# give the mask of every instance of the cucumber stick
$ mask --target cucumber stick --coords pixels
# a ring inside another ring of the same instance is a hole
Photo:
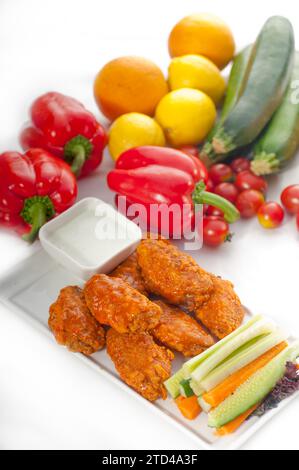
[[[273,324],[269,322],[264,319],[261,319],[231,341],[223,346],[219,351],[210,357],[197,367],[191,374],[192,380],[202,387],[201,383],[203,379],[221,363],[226,359],[239,348],[248,342],[262,335],[271,333],[275,328]]]
[[[227,116],[234,107],[243,91],[249,74],[250,64],[249,60],[251,55],[252,46],[250,44],[240,52],[235,58],[229,76],[225,99],[223,105],[219,119],[214,126],[208,136],[201,152],[201,159],[205,159],[209,160],[213,153],[212,142],[213,137]]]
[[[225,345],[232,341],[239,335],[251,327],[255,323],[264,318],[260,315],[254,315],[249,321],[221,340],[216,343],[211,347],[206,350],[200,354],[190,359],[183,365],[182,370],[185,378],[187,379],[191,377],[191,373],[202,363],[207,359],[216,353]]]
[[[285,17],[275,16],[268,19],[262,29],[252,50],[250,60],[252,64],[243,93],[237,103],[213,137],[212,145],[215,153],[221,155],[221,160],[231,151],[249,144],[257,137],[266,125],[281,102],[289,82],[293,66],[294,50],[294,33],[291,23]]]
[[[246,381],[231,395],[226,399],[217,407],[210,411],[208,421],[208,426],[218,428],[230,422],[264,399],[271,391],[284,374],[286,366],[286,362],[291,361],[295,361],[299,354],[299,340],[284,350],[265,366],[259,370]]]
[[[290,82],[283,101],[271,120],[265,131],[255,144],[253,151],[253,160],[251,164],[252,171],[258,175],[265,175],[278,172],[293,158],[299,146],[299,99],[297,95],[296,86],[298,90],[299,78],[299,52],[296,52],[294,66]]]
[[[256,342],[255,339],[239,349],[233,356],[215,369],[201,381],[201,385],[207,392],[211,390],[233,373],[249,364],[251,362],[255,360],[269,350],[280,343],[285,340],[285,335],[281,331],[277,330],[265,336],[259,337]]]
[[[244,331],[248,329],[252,325],[262,319],[261,315],[254,316],[246,323],[214,345],[206,350],[202,353],[192,358],[185,363],[182,368],[175,373],[167,380],[164,383],[165,386],[170,395],[175,399],[180,395],[180,386],[183,379],[190,379],[191,373],[198,365],[220,349],[221,347],[229,342]],[[199,395],[205,391],[201,388],[196,386],[196,384],[191,381],[190,385],[196,395]]]

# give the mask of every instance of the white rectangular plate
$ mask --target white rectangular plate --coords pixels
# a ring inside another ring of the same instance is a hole
[[[42,331],[55,341],[47,325],[49,305],[56,299],[61,288],[67,285],[82,285],[82,280],[76,277],[54,262],[44,251],[40,249],[24,261],[15,266],[10,272],[0,279],[0,301],[8,306],[10,310],[24,316]],[[207,426],[207,416],[203,413],[193,421],[188,421],[182,417],[173,401],[169,398],[165,400],[159,400],[155,403],[151,403],[144,399],[120,380],[112,362],[104,350],[87,357],[81,354],[76,354],[76,356],[95,369],[103,376],[107,378],[140,401],[159,415],[170,422],[194,440],[200,448],[210,449],[237,449],[270,419],[298,395],[298,393],[281,403],[279,407],[269,412],[261,418],[253,418],[243,424],[239,430],[230,436],[220,438],[215,435],[213,430]],[[173,373],[181,366],[183,358],[177,356],[173,364]],[[295,340],[291,336],[290,341]],[[248,310],[248,315],[252,314]]]

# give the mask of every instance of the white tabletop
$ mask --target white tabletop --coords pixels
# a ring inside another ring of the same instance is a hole
[[[17,136],[19,129],[27,118],[27,109],[33,99],[43,92],[54,90],[74,96],[99,115],[93,99],[92,82],[97,70],[109,59],[126,54],[142,55],[154,60],[166,71],[169,59],[167,52],[167,34],[176,21],[187,14],[203,10],[216,13],[231,25],[239,48],[253,41],[265,19],[272,14],[285,14],[293,23],[295,31],[299,36],[299,19],[295,2],[291,0],[264,2],[237,2],[233,0],[206,2],[173,0],[144,2],[136,0],[102,2],[98,0],[22,0],[0,0],[0,108],[1,151],[18,149]],[[177,430],[82,364],[76,357],[38,333],[33,327],[0,305],[0,449],[194,449],[194,443]],[[293,219],[287,218],[282,228],[272,232],[263,231],[255,220],[238,223],[234,228],[235,235],[233,242],[218,250],[203,249],[194,256],[203,267],[233,281],[242,300],[254,313],[262,313],[271,316],[299,337],[298,287],[299,235],[296,231]],[[297,427],[295,423],[299,410],[299,399],[274,418],[245,445],[245,449],[298,449]],[[29,254],[31,249],[14,234],[1,231],[0,236],[0,276],[11,266]],[[80,196],[94,195],[112,202],[112,196],[106,189],[104,171],[112,164],[107,154],[105,164],[97,174],[80,184]],[[299,159],[281,175],[271,179],[269,197],[277,199],[282,188],[288,184],[299,183]]]

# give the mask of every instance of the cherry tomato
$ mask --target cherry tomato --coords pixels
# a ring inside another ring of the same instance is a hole
[[[267,191],[268,186],[266,181],[263,177],[255,175],[255,174],[250,171],[246,170],[239,173],[237,175],[236,179],[235,184],[240,191],[243,191],[249,189],[254,189],[260,191],[264,193]]]
[[[284,212],[282,207],[278,203],[274,202],[267,202],[261,206],[258,211],[257,216],[258,214],[258,219],[260,223],[263,227],[267,229],[271,229],[276,228],[281,225],[284,218]]]
[[[242,218],[250,218],[256,215],[259,209],[265,202],[264,195],[259,191],[253,189],[249,189],[241,192],[238,196],[235,204],[240,213]]]
[[[299,211],[299,185],[297,184],[295,185],[291,185],[284,189],[281,195],[281,201],[283,205],[287,210],[289,213],[293,214],[297,214]]]
[[[197,158],[199,157],[199,151],[197,146],[187,145],[185,146],[183,146],[178,149],[179,150],[189,155],[191,155]]]
[[[299,211],[296,216],[296,221],[297,229],[299,232]]]
[[[216,185],[222,182],[227,182],[232,181],[234,177],[233,172],[229,165],[220,163],[219,164],[215,164],[211,166],[209,173],[209,176],[213,183]]]
[[[224,182],[217,185],[214,190],[214,193],[219,195],[233,203],[235,203],[236,200],[239,193],[239,192],[235,185],[232,183],[226,182]]]
[[[230,165],[234,173],[239,173],[246,170],[250,170],[250,161],[243,157],[240,157],[233,160]]]
[[[204,204],[203,207],[203,214],[206,215],[210,206],[206,204]]]
[[[224,220],[216,217],[204,217],[203,222],[203,240],[204,244],[215,247],[220,245],[226,241],[230,240],[231,236],[228,223]]]
[[[213,192],[214,190],[214,185],[211,179],[208,179],[207,183],[206,184],[206,191]]]
[[[208,207],[205,213],[208,216],[213,216],[219,218],[224,218],[224,214],[223,213],[219,208],[212,206],[208,206]]]

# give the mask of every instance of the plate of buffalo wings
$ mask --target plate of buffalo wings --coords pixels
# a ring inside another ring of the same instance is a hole
[[[86,283],[59,265],[41,249],[14,268],[0,283],[0,299],[15,311],[29,318],[60,345],[65,346],[101,374],[111,380],[188,434],[201,446],[210,449],[237,448],[259,423],[253,420],[236,433],[221,439],[208,424],[204,413],[198,413],[195,419],[186,419],[168,392],[167,383],[186,361],[194,360],[234,333],[250,317],[234,290],[232,283],[208,272],[198,265],[190,255],[181,251],[168,240],[148,238],[141,241],[134,253],[110,273],[93,275]]]

